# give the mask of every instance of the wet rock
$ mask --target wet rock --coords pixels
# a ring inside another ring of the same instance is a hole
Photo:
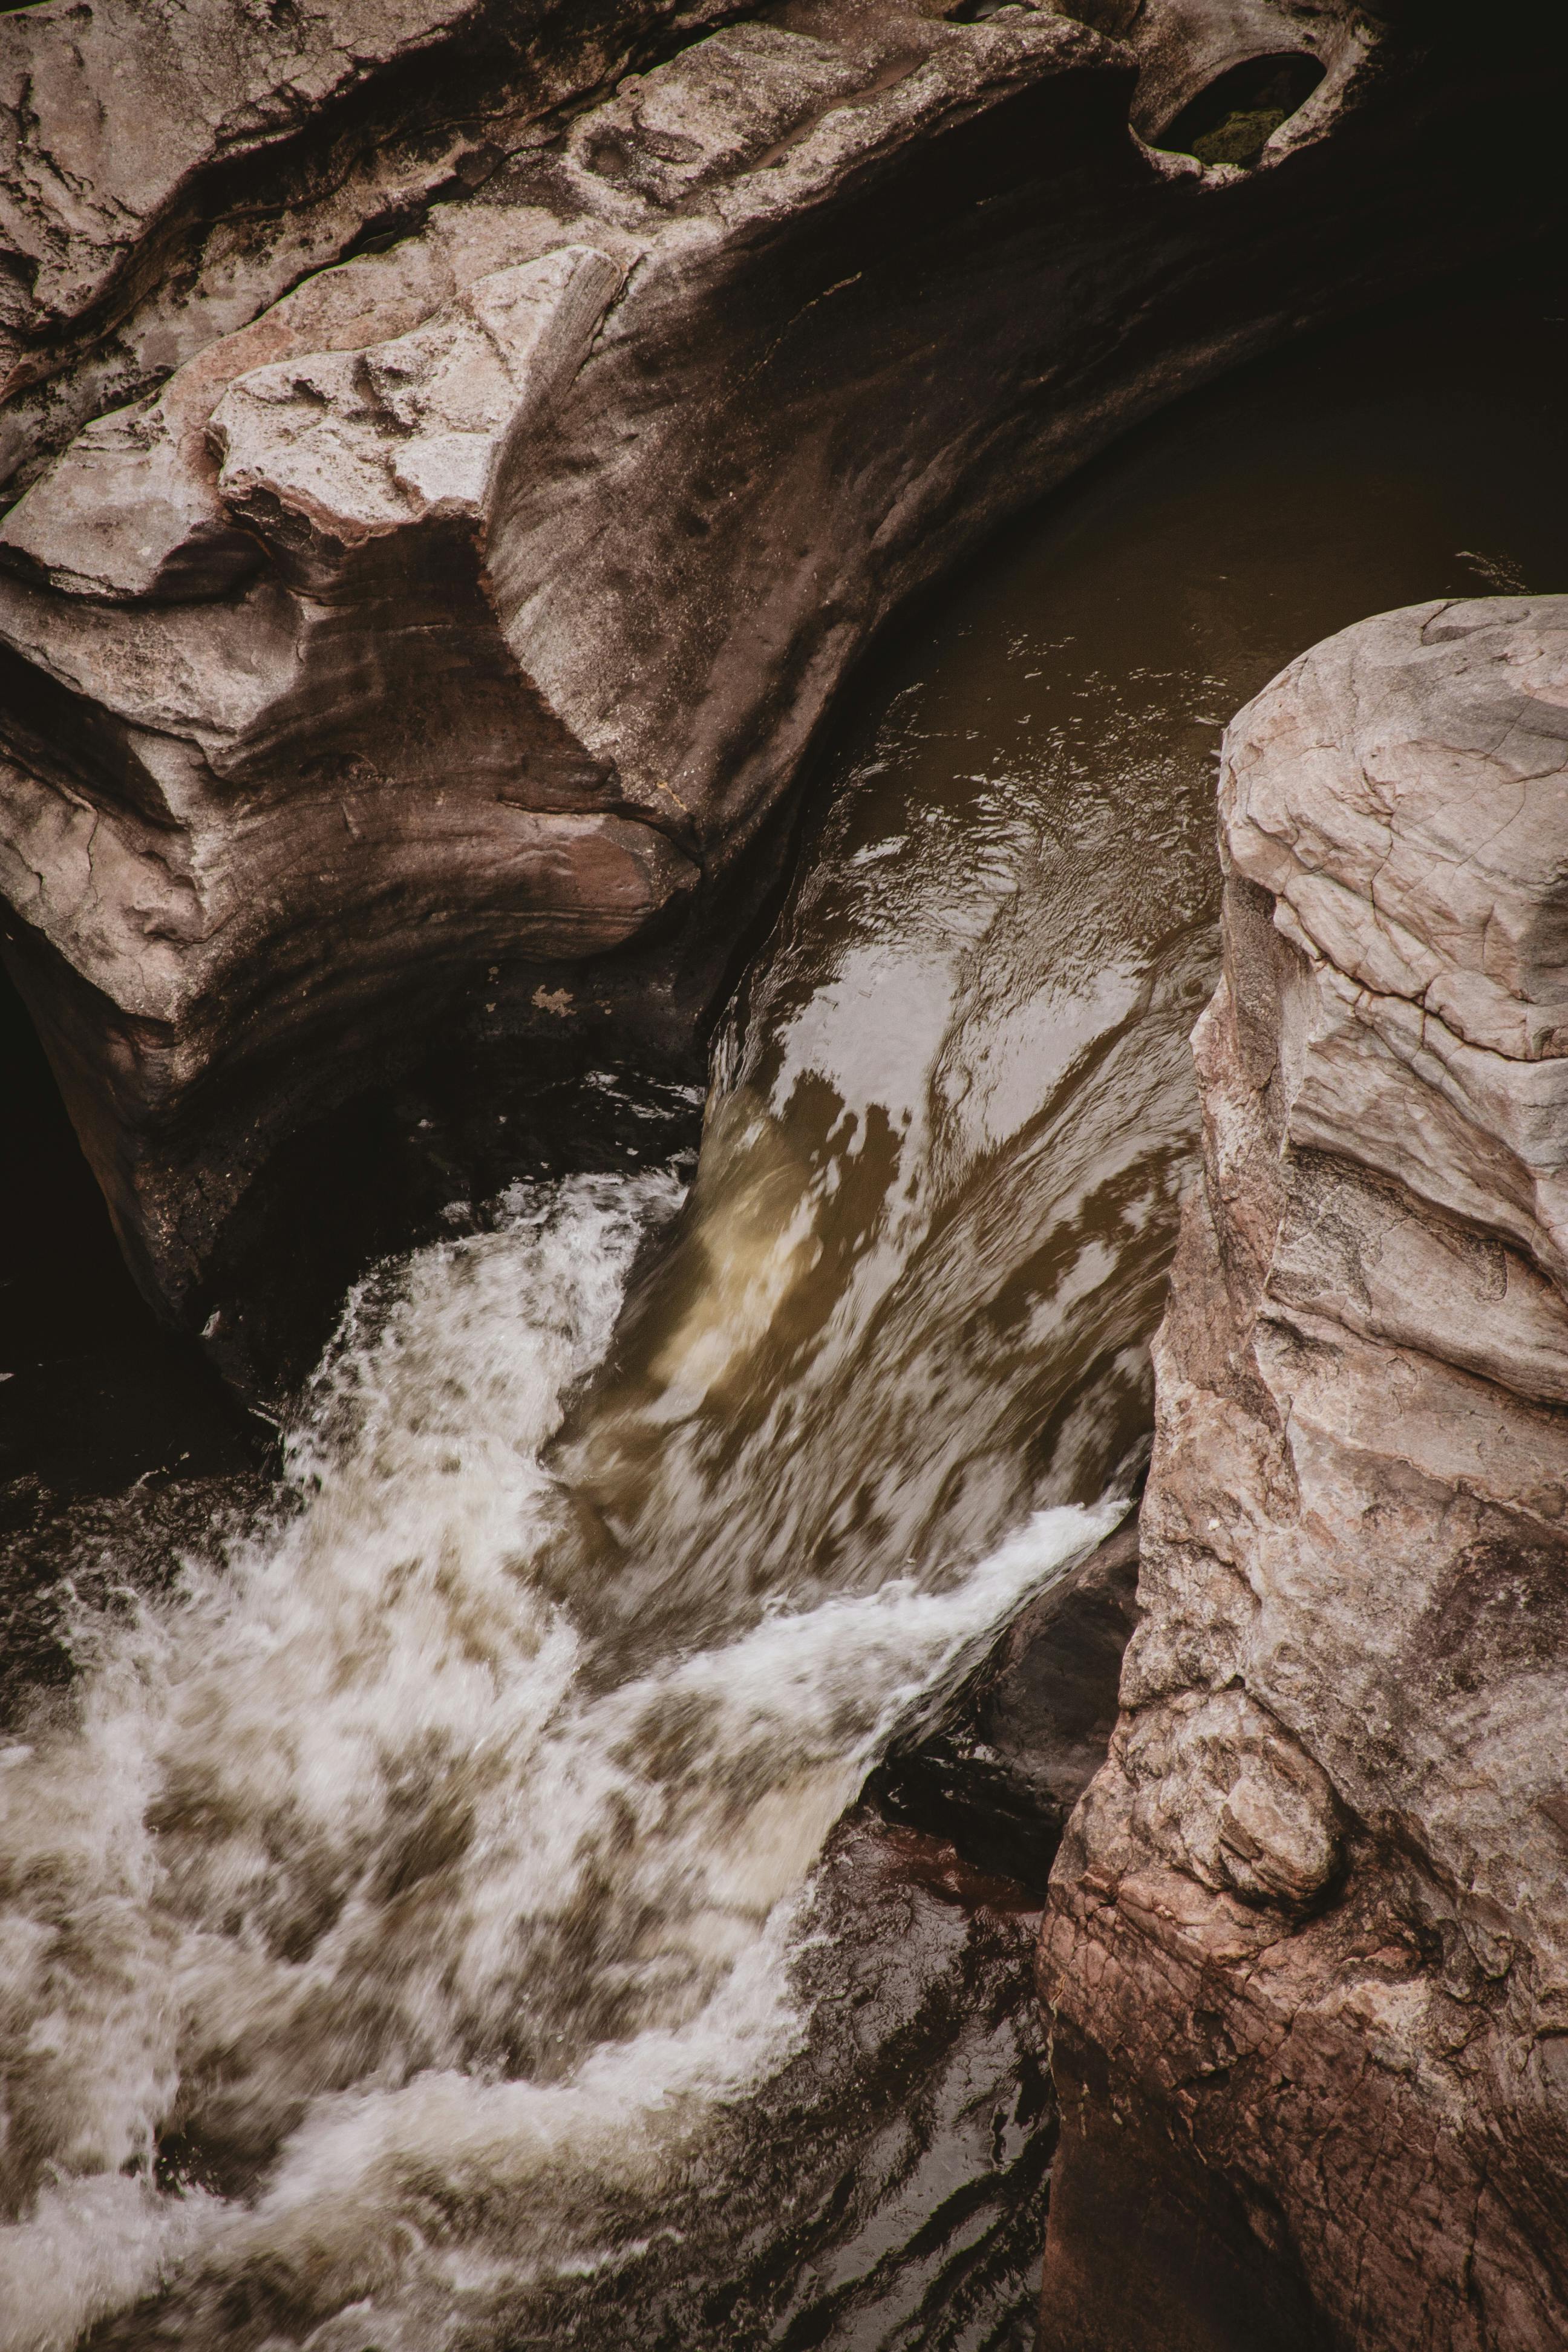
[[[893,1753],[874,1777],[871,1794],[889,1817],[951,1839],[973,1864],[1043,1890],[1067,1819],[1103,1759],[1116,1721],[1121,1657],[1134,1623],[1139,1539],[1135,1520],[1107,1539],[1022,1611],[932,1736]]]
[[[0,883],[10,907],[5,940],[142,1289],[253,1389],[277,1373],[256,1300],[307,1283],[287,1245],[323,1189],[340,1212],[377,1193],[376,1151],[343,1152],[343,1118],[437,1061],[524,1130],[544,1074],[627,1062],[670,1083],[700,1076],[702,1039],[778,874],[792,785],[837,685],[883,620],[981,533],[1173,391],[1292,329],[1510,237],[1536,152],[1518,127],[1543,79],[1521,47],[1483,65],[1445,32],[1371,36],[1353,9],[1156,8],[1109,36],[1048,9],[799,0],[705,32],[710,9],[436,6],[252,12],[233,0],[188,0],[146,43],[102,0],[4,19],[15,96],[13,507],[0,531]],[[1306,55],[1320,82],[1249,171],[1211,171],[1140,144],[1239,47]],[[144,118],[146,134],[100,152],[96,95],[117,77],[116,121]]]
[[[1568,1976],[1560,1719],[1568,1698],[1568,1423],[1563,1412],[1568,971],[1568,598],[1421,605],[1345,631],[1294,663],[1227,730],[1220,791],[1226,882],[1225,976],[1194,1038],[1205,1109],[1205,1180],[1189,1207],[1157,1358],[1157,1438],[1142,1522],[1141,1622],[1127,1653],[1112,1752],[1071,1823],[1054,1876],[1042,1967],[1071,2106],[1047,2270],[1044,2343],[1137,2349],[1197,2327],[1195,2289],[1178,2267],[1136,2305],[1090,2275],[1089,2251],[1136,2208],[1115,2141],[1126,2130],[1171,2173],[1171,2209],[1203,2216],[1217,2297],[1194,2342],[1256,2343],[1238,2281],[1266,2274],[1292,2315],[1280,2341],[1542,2352],[1568,2331],[1568,2102],[1553,2064]]]
[[[1038,1918],[1035,1899],[1016,1883],[973,1870],[943,1841],[888,1823],[864,1808],[837,1830],[820,1865],[812,1929],[822,1939],[801,1953],[796,1982],[809,2007],[808,2042],[798,2057],[732,2121],[727,2246],[706,2245],[700,2297],[689,2284],[663,2302],[674,2342],[724,2352],[749,2343],[883,2352],[1023,2352],[1030,2344],[1055,2124],[1038,2011],[1027,1997]]]

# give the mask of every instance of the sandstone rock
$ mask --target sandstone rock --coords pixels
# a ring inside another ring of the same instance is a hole
[[[687,36],[721,7],[668,0],[54,0],[0,19],[0,479],[27,473],[88,417],[153,385],[173,367],[251,319],[308,273],[340,259],[359,236],[405,233],[430,205],[476,186],[544,110],[605,84],[659,41]]]
[[[1175,2271],[1138,2317],[1096,2295],[1079,2236],[1106,2228],[1131,2186],[1110,2145],[1121,2117],[1171,2168],[1183,2210],[1205,2213],[1216,2278],[1269,2266],[1302,2343],[1542,2351],[1568,2332],[1568,2083],[1556,2066],[1568,1984],[1567,1799],[1557,1728],[1568,1702],[1564,1233],[1568,598],[1421,606],[1350,629],[1294,663],[1226,731],[1220,796],[1226,879],[1225,976],[1194,1038],[1206,1122],[1204,1186],[1189,1208],[1157,1359],[1157,1442],[1142,1520],[1141,1622],[1127,1653],[1112,1754],[1071,1824],[1054,1880],[1043,1963],[1067,2079],[1079,2085],[1046,2282],[1046,2344],[1163,2345],[1203,2315]],[[1210,2305],[1204,2344],[1252,2341]]]
[[[983,531],[1174,390],[1293,327],[1510,236],[1535,78],[1522,49],[1479,69],[1468,46],[1390,26],[1376,49],[1348,0],[1304,16],[1270,0],[1152,0],[1116,41],[1043,5],[946,9],[934,0],[795,0],[694,38],[713,10],[363,1],[346,14],[186,0],[140,46],[113,0],[5,19],[19,110],[11,236],[17,286],[16,502],[0,528],[0,854],[6,944],[143,1289],[250,1385],[268,1381],[267,1349],[240,1336],[256,1280],[286,1288],[290,1254],[265,1244],[312,1214],[324,1168],[340,1200],[382,1177],[345,1144],[349,1110],[437,1058],[528,1132],[538,1082],[609,1063],[687,1080],[784,850],[789,791],[845,671],[883,621]],[[1289,46],[1325,68],[1317,93],[1249,173],[1153,152],[1130,133],[1236,55]],[[100,155],[92,109],[111,77],[146,79],[147,146]],[[1471,1038],[1456,1031],[1455,1087],[1485,1087]],[[1521,1171],[1550,1102],[1514,1108]]]
[[[1308,55],[1324,70],[1306,105],[1274,134],[1279,152],[1321,127],[1368,54],[1368,31],[1363,21],[1350,19],[1339,39],[1326,44],[1313,38],[1311,27],[1300,13],[1273,8],[1264,0],[1164,0],[1152,7],[1131,0],[1092,0],[1077,14],[1131,44],[1140,58],[1141,71],[1132,121],[1140,134],[1154,143],[1194,100],[1234,68],[1258,59]]]

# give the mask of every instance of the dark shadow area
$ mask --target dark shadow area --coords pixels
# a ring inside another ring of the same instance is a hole
[[[1281,55],[1275,53],[1246,60],[1226,71],[1184,107],[1152,142],[1166,150],[1194,154],[1207,165],[1225,164],[1249,167],[1257,162],[1272,133],[1302,105],[1325,77],[1322,62],[1304,53]]]
[[[72,1622],[81,1611],[124,1604],[132,1587],[152,1590],[177,1572],[183,1550],[209,1548],[268,1493],[274,1432],[234,1401],[195,1343],[162,1328],[135,1287],[25,1007],[0,967],[0,1722],[11,1719],[34,1694],[65,1684],[74,1672]]]
[[[280,1410],[317,1364],[350,1286],[381,1260],[468,1229],[472,1213],[515,1183],[659,1165],[696,1150],[701,1133],[708,1037],[773,926],[791,873],[804,801],[793,794],[771,813],[718,888],[700,898],[674,990],[677,1015],[643,946],[574,966],[502,965],[480,986],[447,984],[435,1013],[411,1000],[406,1049],[395,1039],[376,1053],[357,1052],[326,1031],[321,1048],[356,1072],[353,1093],[300,1125],[263,1160],[183,1312],[189,1328],[204,1331],[208,1356],[237,1392]],[[542,1034],[541,1002],[565,986],[598,1003],[595,1028]],[[283,1060],[272,1071],[279,1097],[288,1097],[291,1073]]]
[[[205,1321],[211,1356],[238,1389],[284,1401],[307,1378],[330,1338],[347,1289],[380,1259],[471,1229],[475,1211],[516,1183],[660,1164],[698,1146],[703,1091],[696,1083],[612,1062],[584,1070],[582,1045],[569,1041],[553,1054],[535,1037],[479,1040],[460,1034],[432,1049],[394,1086],[367,1091],[298,1131],[275,1153],[231,1220],[194,1319]]]
[[[5,1110],[5,1145],[0,1153],[0,1546],[67,1502],[110,1494],[161,1474],[184,1479],[219,1475],[254,1466],[265,1452],[265,1431],[233,1402],[194,1344],[164,1330],[137,1291],[123,1263],[99,1187],[87,1165],[25,1008],[9,980],[0,971],[0,1099]]]
[[[1100,2053],[1080,2046],[1058,2027],[1053,2040],[1052,2068],[1061,2116],[1061,2134],[1051,2184],[1045,2292],[1037,2352],[1132,2352],[1132,2347],[1159,2347],[1159,2352],[1335,2352],[1336,2340],[1315,2311],[1286,2230],[1259,2188],[1249,2211],[1230,2184],[1203,2163],[1184,2134],[1157,2110],[1133,2114],[1124,2097],[1113,2100]]]
[[[1196,548],[1216,493],[1251,509],[1241,548],[1256,564],[1267,551],[1271,574],[1268,603],[1297,613],[1294,651],[1352,622],[1423,597],[1553,593],[1568,588],[1568,491],[1559,384],[1568,360],[1568,286],[1544,234],[1524,239],[1510,263],[1467,268],[1299,339],[1178,395],[1084,462],[1062,486],[997,528],[979,549],[900,606],[845,677],[803,781],[794,854],[810,856],[832,771],[869,744],[885,702],[902,687],[912,647],[944,632],[950,613],[1038,546],[1043,556],[1136,533],[1151,499],[1169,510],[1159,535]],[[1258,691],[1287,659],[1271,643],[1274,614],[1247,600],[1226,630],[1253,668],[1241,694]],[[1171,632],[1205,635],[1233,599],[1206,559],[1193,567]],[[1345,606],[1332,556],[1346,540],[1346,480],[1353,476],[1357,539],[1368,546],[1353,610]],[[1310,486],[1315,527],[1310,541],[1279,537],[1297,523],[1300,487]],[[1010,647],[996,635],[977,641],[972,658],[1005,672]],[[1139,661],[1140,608],[1117,592],[1126,614],[1129,661]],[[1383,446],[1371,480],[1368,436]]]

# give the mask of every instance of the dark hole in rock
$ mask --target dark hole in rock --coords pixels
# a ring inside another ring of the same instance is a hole
[[[1129,34],[1143,14],[1146,0],[1073,0],[1073,5],[1063,8],[1063,13],[1095,30],[1115,38],[1121,38]]]
[[[948,21],[957,23],[983,23],[1004,14],[1022,16],[1033,13],[1036,0],[959,0],[959,5],[944,11]]]
[[[0,968],[0,1099],[5,1110],[5,1150],[0,1154],[0,1229],[7,1237],[0,1296],[0,1549],[60,1501],[116,1493],[133,1480],[180,1468],[188,1476],[218,1474],[251,1465],[256,1444],[243,1416],[193,1344],[163,1328],[138,1293],[122,1259],[101,1194],[82,1153],[30,1019],[8,976]]]
[[[594,142],[587,159],[590,169],[602,178],[617,182],[626,177],[633,168],[635,158],[626,140],[618,133],[611,132]]]
[[[1298,110],[1325,77],[1321,60],[1302,53],[1275,54],[1253,58],[1229,68],[1185,105],[1152,142],[1163,148],[1193,154],[1206,164],[1227,164],[1249,167],[1257,163],[1267,142],[1282,122]]]
[[[7,974],[0,967],[0,1723],[8,1722],[31,1691],[65,1681],[72,1671],[67,1624],[78,1601],[100,1605],[124,1577],[136,1520],[148,1530],[143,1551],[168,1573],[183,1543],[210,1539],[218,1487],[226,1480],[234,1501],[265,1456],[267,1433],[240,1410],[193,1342],[163,1328],[135,1288],[121,1254],[101,1194],[80,1149],[31,1021]]]
[[[415,235],[427,225],[430,208],[427,203],[402,206],[374,217],[344,249],[341,259],[346,261],[383,253]]]

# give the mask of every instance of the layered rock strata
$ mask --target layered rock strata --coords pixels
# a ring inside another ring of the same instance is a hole
[[[1544,2352],[1568,2336],[1568,1784],[1560,1734],[1568,1702],[1568,597],[1427,604],[1357,625],[1300,659],[1236,719],[1225,739],[1220,800],[1226,882],[1224,978],[1194,1040],[1205,1113],[1204,1181],[1190,1203],[1157,1355],[1158,1435],[1142,1521],[1141,1621],[1126,1656],[1111,1754],[1075,1815],[1056,1869],[1042,1955],[1065,2122],[1046,2274],[1044,2346],[1328,2345],[1371,2352]]]
[[[1542,66],[1518,41],[1477,61],[1467,26],[1422,11],[1375,34],[1345,0],[1309,11],[1268,0],[1164,0],[1095,13],[1121,39],[1038,5],[798,0],[704,32],[710,11],[384,1],[341,11],[185,0],[151,27],[114,0],[57,1],[3,22],[11,81],[12,466],[24,492],[0,530],[0,881],[12,909],[5,941],[142,1287],[247,1377],[257,1351],[239,1328],[247,1266],[286,1285],[293,1232],[389,1181],[384,1162],[342,1158],[333,1118],[426,1057],[475,1071],[468,1094],[527,1125],[530,1085],[608,1058],[686,1077],[781,854],[784,800],[837,682],[881,622],[999,516],[1045,488],[1132,418],[1225,361],[1509,235],[1532,174]],[[1306,56],[1321,80],[1246,172],[1143,145],[1205,80],[1252,52]]]
[[[85,420],[156,388],[170,371],[357,246],[395,241],[440,205],[468,194],[552,112],[667,50],[725,12],[721,0],[338,0],[233,1],[56,0],[0,17],[0,478],[23,487]]]

